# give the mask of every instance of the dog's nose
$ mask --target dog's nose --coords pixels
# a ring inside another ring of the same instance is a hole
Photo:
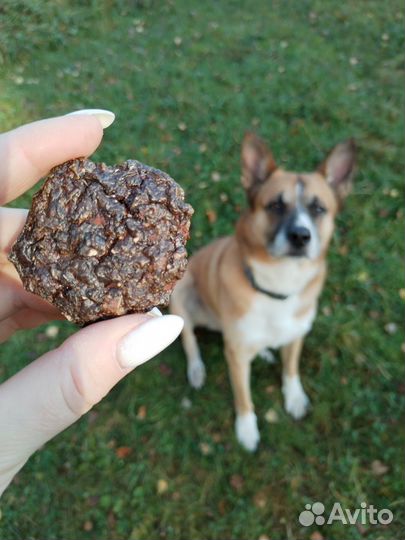
[[[288,238],[290,242],[293,246],[297,248],[301,248],[305,246],[310,240],[311,236],[309,229],[305,227],[301,226],[292,226],[288,232]]]

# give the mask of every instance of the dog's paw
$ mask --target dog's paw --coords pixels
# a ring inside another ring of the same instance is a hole
[[[297,376],[290,377],[286,376],[284,378],[282,390],[284,397],[284,403],[285,409],[293,418],[298,420],[304,416],[308,410],[310,403],[309,399],[305,393],[299,377]]]
[[[272,351],[266,348],[265,348],[258,353],[258,356],[267,363],[269,364],[273,364],[276,363],[276,359]]]
[[[251,452],[255,451],[260,440],[260,435],[257,426],[257,419],[254,411],[246,414],[237,416],[235,424],[236,434],[238,440],[241,445],[247,450]]]
[[[194,361],[189,362],[187,372],[189,384],[195,389],[199,389],[203,386],[206,377],[206,373],[205,366],[203,362],[200,358],[196,358],[192,360]]]

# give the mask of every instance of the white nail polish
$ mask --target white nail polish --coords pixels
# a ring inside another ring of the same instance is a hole
[[[96,116],[99,120],[104,130],[108,127],[114,122],[115,118],[115,114],[109,110],[99,109],[84,109],[76,111],[66,114],[69,115],[89,115]]]
[[[153,308],[147,313],[150,314],[157,316],[163,316],[162,312],[156,307]]]
[[[183,319],[176,315],[166,315],[164,316],[151,318],[143,323],[131,332],[122,338],[118,345],[117,352],[117,357],[120,364],[123,368],[133,368],[138,366],[145,362],[157,354],[173,342],[180,333],[183,327],[184,323]]]

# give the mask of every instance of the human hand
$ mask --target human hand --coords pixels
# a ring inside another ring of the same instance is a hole
[[[0,495],[33,452],[57,434],[72,424],[105,396],[114,385],[133,369],[154,356],[171,343],[180,334],[183,324],[182,318],[172,315],[160,316],[152,313],[129,315],[93,324],[77,332],[56,349],[45,354],[5,382],[0,387]],[[70,159],[90,155],[100,144],[104,128],[112,123],[115,116],[107,111],[91,110],[32,123],[0,135],[0,205],[13,200],[33,185],[53,167]],[[19,329],[32,328],[50,320],[63,318],[55,308],[40,298],[24,290],[17,273],[7,256],[26,220],[27,210],[0,208],[0,342],[4,341]]]

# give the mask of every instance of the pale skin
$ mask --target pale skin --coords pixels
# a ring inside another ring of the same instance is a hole
[[[91,325],[77,332],[57,348],[45,354],[0,385],[0,495],[32,454],[45,443],[76,421],[107,394],[113,386],[136,367],[158,353],[173,341],[182,329],[181,317],[140,314],[125,316]],[[0,135],[0,206],[12,201],[31,187],[53,167],[72,158],[91,155],[103,138],[103,126],[98,117],[87,113],[83,115],[58,117],[33,123]],[[56,309],[38,297],[25,291],[13,266],[6,258],[26,219],[27,211],[22,209],[0,208],[0,343],[5,341],[17,331],[35,327],[49,321],[63,318]]]

